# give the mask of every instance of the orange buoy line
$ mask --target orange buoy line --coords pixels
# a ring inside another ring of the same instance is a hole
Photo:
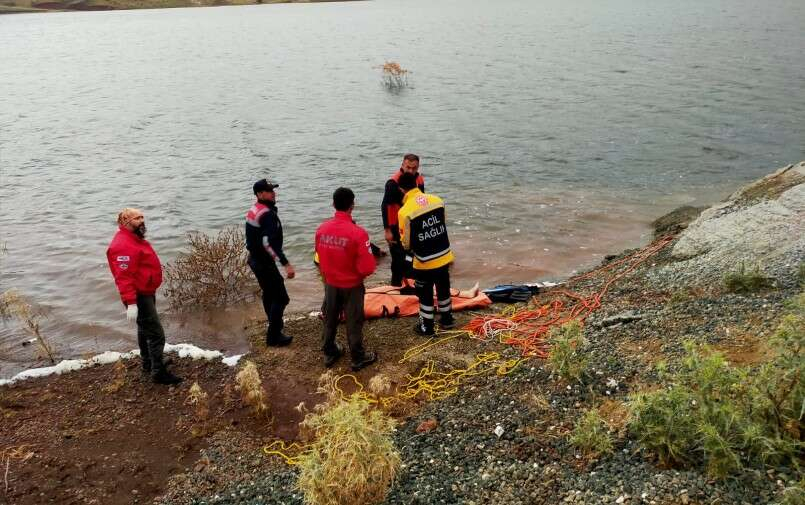
[[[488,352],[476,354],[474,362],[462,369],[437,370],[434,360],[429,360],[416,375],[406,375],[406,382],[397,386],[395,394],[387,396],[378,396],[366,391],[358,379],[352,373],[339,376],[335,381],[335,387],[343,400],[348,396],[338,384],[345,379],[352,379],[356,388],[355,395],[382,408],[388,409],[397,403],[422,396],[428,400],[443,399],[457,392],[460,385],[468,378],[491,373],[502,376],[508,374],[524,361],[536,357],[546,359],[549,349],[548,337],[552,329],[573,321],[583,324],[587,317],[601,307],[603,298],[614,283],[630,273],[670,243],[675,236],[665,236],[632,254],[569,280],[563,288],[550,291],[552,298],[541,306],[510,307],[496,314],[478,315],[460,330],[439,332],[437,336],[406,350],[399,362],[404,363],[432,348],[454,339],[464,337],[474,338],[486,342],[495,341],[517,348],[522,356],[514,359],[506,359],[498,352]],[[281,441],[276,441],[262,449],[268,455],[279,455],[290,465],[296,465],[299,461],[288,453],[300,453],[307,449],[303,446],[295,443],[288,445]],[[597,277],[613,271],[595,292],[585,296],[566,288],[580,281]]]

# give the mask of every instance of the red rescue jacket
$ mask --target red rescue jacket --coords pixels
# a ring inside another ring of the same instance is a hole
[[[375,271],[376,265],[375,259],[371,251],[370,243],[367,232],[361,227],[354,223],[350,214],[343,211],[336,211],[334,217],[322,223],[318,228],[315,235],[315,250],[319,259],[320,270],[326,284],[340,288],[350,288],[358,286],[362,283],[364,278],[370,275]]]
[[[137,294],[148,295],[154,295],[162,282],[162,268],[159,258],[148,241],[140,237],[121,225],[107,249],[107,260],[122,300],[125,305],[136,303]]]

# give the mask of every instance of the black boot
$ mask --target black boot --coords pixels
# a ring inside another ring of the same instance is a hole
[[[165,368],[163,367],[151,377],[154,383],[166,385],[173,385],[181,383],[183,379],[173,374]]]
[[[369,352],[365,353],[361,359],[357,361],[353,360],[351,367],[352,371],[356,372],[375,362],[377,359],[377,352]]]
[[[440,328],[446,330],[451,329],[455,327],[455,321],[451,313],[447,313],[442,315],[439,321]]]
[[[141,371],[143,374],[150,375],[152,368],[150,359],[146,360],[141,360]],[[166,367],[174,363],[172,358],[168,358],[163,361],[163,367]]]
[[[336,352],[333,354],[325,354],[325,358],[324,363],[326,368],[330,368],[336,363],[343,353],[343,349],[341,345],[336,344]]]
[[[280,347],[289,345],[292,341],[293,337],[286,335],[280,331],[278,332],[273,332],[269,329],[266,334],[266,345],[270,347]]]
[[[430,336],[434,335],[433,323],[428,324],[421,319],[413,328],[415,333],[421,336]]]

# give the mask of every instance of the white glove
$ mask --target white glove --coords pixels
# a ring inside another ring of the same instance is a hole
[[[132,323],[136,322],[138,314],[138,308],[136,304],[131,304],[127,306],[126,315],[128,322]]]

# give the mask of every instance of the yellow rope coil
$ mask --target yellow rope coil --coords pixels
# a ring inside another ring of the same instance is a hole
[[[281,440],[277,440],[263,447],[263,452],[267,455],[277,455],[284,459],[285,463],[289,465],[294,466],[298,464],[298,459],[288,454],[292,452],[297,453],[304,452],[305,446],[295,442],[288,444]],[[278,450],[274,448],[278,446]]]

